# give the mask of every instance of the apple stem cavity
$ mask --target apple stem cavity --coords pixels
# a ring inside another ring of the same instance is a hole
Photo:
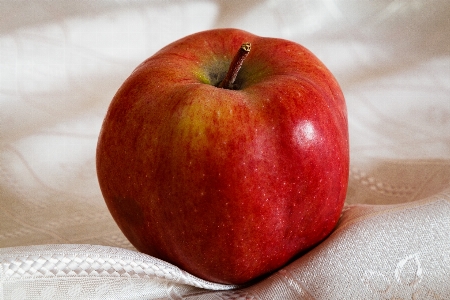
[[[248,55],[250,51],[251,47],[251,43],[250,42],[247,42],[243,43],[234,57],[231,63],[228,71],[225,77],[218,86],[219,88],[230,89],[234,89],[234,83],[238,74],[238,73],[241,68],[244,61]]]

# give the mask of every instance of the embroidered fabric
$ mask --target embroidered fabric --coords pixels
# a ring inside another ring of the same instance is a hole
[[[398,299],[446,299],[450,298],[450,75],[449,22],[450,2],[444,0],[322,1],[268,0],[205,1],[75,2],[37,0],[29,3],[8,1],[0,2],[0,194],[0,299]],[[351,169],[346,205],[338,226],[329,237],[309,252],[258,283],[245,287],[228,286],[204,281],[168,263],[136,251],[119,230],[105,206],[98,186],[95,169],[95,149],[100,126],[111,98],[123,81],[140,62],[170,42],[191,33],[217,27],[237,27],[259,35],[286,38],[306,46],[328,66],[340,83],[347,101],[350,132]]]

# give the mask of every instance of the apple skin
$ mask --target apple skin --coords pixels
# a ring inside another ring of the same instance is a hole
[[[138,250],[176,265],[192,274],[209,281],[228,284],[244,284],[277,270],[303,251],[312,247],[328,236],[337,223],[343,207],[348,181],[349,155],[347,115],[344,97],[336,80],[327,68],[308,50],[296,43],[282,39],[259,37],[238,29],[216,29],[190,35],[166,46],[137,67],[119,89],[111,102],[99,136],[96,157],[99,184],[107,206],[122,232]],[[215,87],[225,75],[236,52],[244,42],[251,42],[252,48],[237,77],[235,90]]]

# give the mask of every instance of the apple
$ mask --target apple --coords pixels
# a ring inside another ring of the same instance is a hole
[[[205,280],[228,284],[242,284],[257,280],[278,269],[328,236],[335,226],[341,214],[348,182],[349,160],[347,113],[343,94],[335,78],[319,59],[299,44],[283,39],[260,37],[238,29],[216,29],[189,35],[164,47],[137,67],[121,86],[112,100],[103,123],[97,146],[96,161],[99,184],[108,209],[124,234],[138,250],[171,263]]]

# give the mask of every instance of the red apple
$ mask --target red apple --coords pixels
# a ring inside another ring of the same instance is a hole
[[[346,194],[349,166],[348,127],[344,97],[336,80],[319,59],[301,45],[282,39],[260,37],[237,29],[219,29],[192,34],[168,45],[139,65],[120,88],[110,104],[99,138],[97,149],[97,168],[100,187],[110,212],[124,234],[138,250],[174,264],[196,276],[219,283],[242,284],[267,274],[283,266],[299,253],[315,245],[329,235],[339,219]],[[251,43],[251,51],[238,50],[245,41]],[[228,81],[223,88],[219,87],[229,69]]]

